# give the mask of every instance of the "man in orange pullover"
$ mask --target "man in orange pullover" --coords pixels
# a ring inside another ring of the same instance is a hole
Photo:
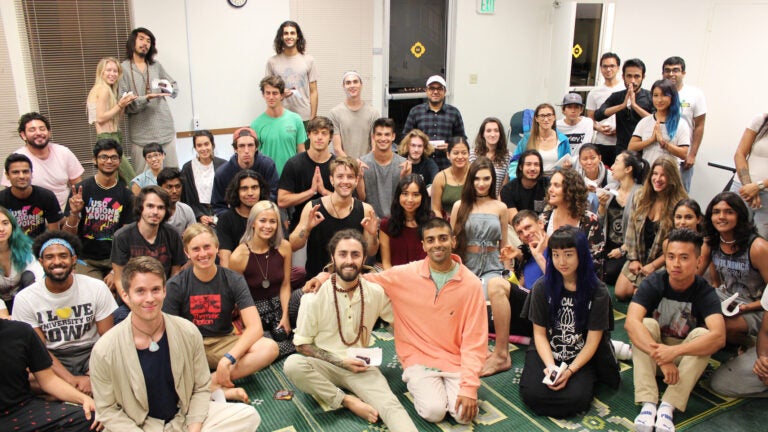
[[[471,422],[478,413],[477,391],[480,385],[479,374],[488,352],[487,313],[481,282],[452,252],[455,241],[450,225],[443,219],[433,218],[421,227],[420,234],[427,259],[392,268],[381,273],[369,273],[362,277],[383,287],[393,306],[396,351],[404,369],[403,379],[413,397],[416,410],[421,417],[431,422],[441,422],[447,411],[458,422],[464,424]],[[329,276],[322,274],[315,278],[324,281]],[[320,285],[311,282],[312,287]]]

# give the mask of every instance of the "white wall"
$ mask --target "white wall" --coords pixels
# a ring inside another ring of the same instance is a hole
[[[460,108],[469,140],[473,142],[482,121],[487,116],[498,117],[507,126],[513,113],[522,109],[532,107],[540,103],[548,85],[549,69],[545,66],[549,61],[551,37],[550,25],[551,3],[541,0],[497,1],[495,15],[481,15],[476,12],[477,0],[457,0],[457,4],[453,83],[448,102]],[[470,74],[477,74],[477,84],[470,84]]]

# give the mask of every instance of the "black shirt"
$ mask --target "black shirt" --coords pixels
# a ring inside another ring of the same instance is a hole
[[[14,196],[11,192],[11,188],[8,187],[0,191],[0,205],[8,209],[15,218],[19,227],[23,230],[23,232],[33,239],[38,235],[46,231],[46,223],[52,223],[59,222],[63,217],[59,203],[55,195],[50,190],[33,185],[31,195],[27,198],[22,200]]]
[[[621,150],[617,150],[617,154],[622,150],[626,150],[637,124],[642,118],[632,108],[624,108],[615,114],[616,124],[616,146]],[[609,117],[604,114],[608,108],[624,104],[627,89],[612,93],[608,98],[595,113],[595,121],[601,121]],[[653,105],[651,92],[641,88],[639,92],[635,95],[635,100],[638,105],[647,112],[651,114],[655,111]]]
[[[34,397],[30,389],[28,367],[30,372],[36,372],[52,367],[51,357],[42,342],[32,328],[26,323],[10,320],[0,319],[0,338],[3,342],[3,353],[0,358],[0,414]]]
[[[245,232],[247,224],[247,218],[240,215],[233,209],[230,208],[219,215],[216,227],[216,231],[220,244],[219,249],[224,250],[233,251],[239,244],[242,237]]]
[[[174,380],[172,372],[169,345],[166,331],[157,342],[159,349],[153,353],[148,349],[136,349],[144,378],[146,387],[149,407],[148,416],[168,422],[173,419],[178,411],[178,396],[176,392]]]
[[[543,212],[545,205],[545,196],[550,178],[542,176],[538,180],[535,186],[530,189],[526,189],[517,177],[502,187],[500,194],[501,201],[509,208],[515,208],[519,211],[524,210],[531,210],[539,214]]]
[[[300,193],[310,189],[316,167],[320,167],[320,173],[325,188],[330,191],[334,190],[330,180],[330,162],[336,158],[333,154],[326,162],[318,163],[312,160],[306,152],[302,152],[297,154],[289,159],[284,166],[280,178],[278,186],[278,194],[281,189],[293,193]],[[292,232],[300,220],[302,210],[307,202],[322,196],[317,192],[313,197],[294,206],[295,210],[290,222],[289,232]]]

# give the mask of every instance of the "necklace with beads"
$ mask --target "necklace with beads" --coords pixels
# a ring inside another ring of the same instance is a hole
[[[352,346],[358,342],[363,334],[364,330],[367,331],[367,328],[363,325],[364,321],[364,292],[361,286],[360,278],[358,278],[357,284],[347,289],[337,288],[336,281],[336,273],[331,276],[332,286],[334,290],[334,303],[340,339],[347,346]],[[357,335],[352,342],[347,342],[344,337],[341,325],[340,310],[336,293],[347,294],[358,288],[360,288],[360,318]]]

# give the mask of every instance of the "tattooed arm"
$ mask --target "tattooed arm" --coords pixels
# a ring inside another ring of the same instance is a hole
[[[335,366],[348,370],[354,373],[364,372],[367,368],[367,366],[362,360],[345,358],[344,360],[334,354],[320,348],[313,344],[304,344],[296,346],[297,352],[308,357],[313,357],[325,361],[334,365]]]

